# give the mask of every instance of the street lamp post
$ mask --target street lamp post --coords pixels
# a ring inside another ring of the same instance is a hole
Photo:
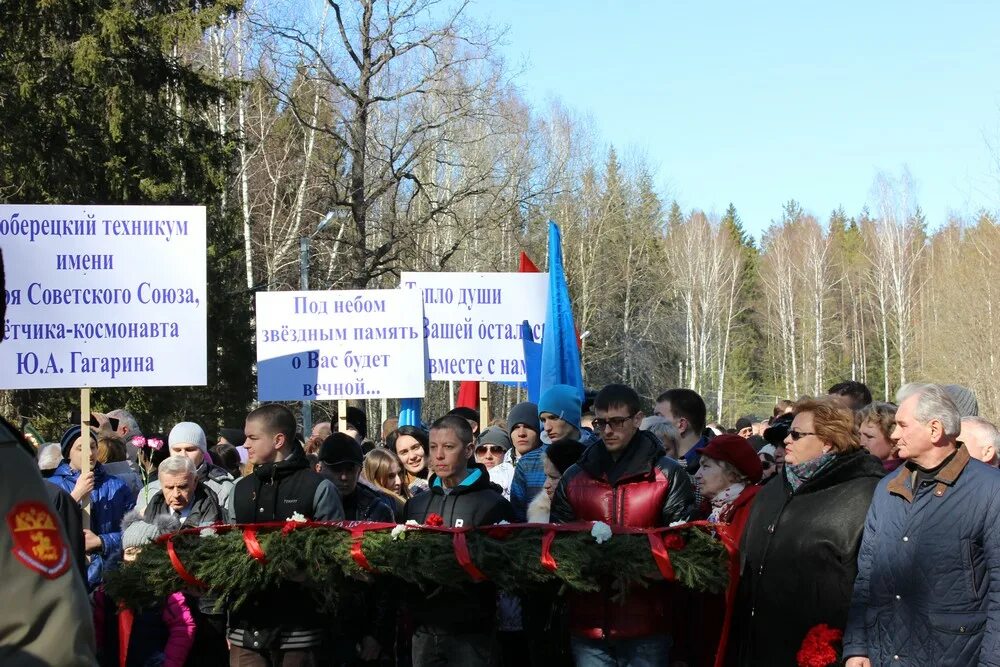
[[[329,212],[323,216],[313,233],[300,237],[300,290],[309,291],[309,262],[311,241],[318,233],[328,226],[334,216],[333,212]],[[311,435],[312,427],[312,412],[310,400],[304,400],[302,407],[303,437],[307,439]]]

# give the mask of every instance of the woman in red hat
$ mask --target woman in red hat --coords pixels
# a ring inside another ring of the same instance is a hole
[[[729,535],[738,547],[750,510],[752,501],[760,487],[756,485],[761,479],[763,472],[759,457],[747,440],[738,435],[728,434],[713,438],[703,447],[695,451],[700,455],[700,466],[694,478],[701,496],[706,499],[708,506],[702,509],[710,522],[730,524]]]

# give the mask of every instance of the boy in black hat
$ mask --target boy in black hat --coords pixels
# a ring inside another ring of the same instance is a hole
[[[318,452],[318,462],[315,467],[316,471],[334,483],[340,496],[346,521],[394,522],[393,512],[388,500],[382,495],[360,481],[363,459],[361,446],[354,438],[345,433],[332,433],[323,443]]]

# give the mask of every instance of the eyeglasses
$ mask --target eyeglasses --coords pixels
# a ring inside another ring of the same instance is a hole
[[[620,416],[612,417],[606,419],[596,418],[592,420],[592,425],[595,430],[602,431],[608,426],[612,426],[612,429],[617,430],[623,427],[625,423],[634,418],[636,413],[630,415],[625,417]]]
[[[476,447],[476,454],[480,455],[484,455],[488,452],[495,455],[499,455],[504,454],[505,450],[502,446],[498,445],[481,445]]]
[[[793,441],[797,441],[806,436],[811,435],[816,435],[816,433],[810,432],[803,432],[795,430],[791,430],[787,433],[792,439]]]

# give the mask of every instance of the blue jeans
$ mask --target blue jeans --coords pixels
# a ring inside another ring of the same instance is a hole
[[[575,666],[580,667],[660,667],[669,664],[670,654],[673,642],[669,635],[654,635],[635,639],[609,640],[594,640],[577,637],[571,637],[571,645]]]

